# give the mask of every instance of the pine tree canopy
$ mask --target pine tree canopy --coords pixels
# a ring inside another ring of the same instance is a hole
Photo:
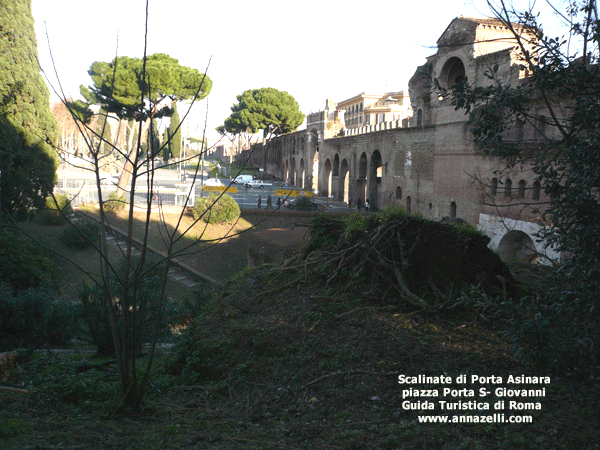
[[[272,88],[250,89],[237,96],[238,103],[231,107],[232,114],[225,120],[224,127],[225,131],[233,134],[237,134],[246,132],[255,133],[260,130],[278,135],[296,130],[302,123],[305,116],[299,109],[299,105],[289,93]]]
[[[88,72],[94,84],[88,88],[81,86],[81,94],[90,102],[104,106],[108,112],[114,113],[123,118],[143,119],[148,115],[155,117],[170,114],[170,109],[164,108],[160,111],[140,112],[141,98],[143,88],[145,98],[149,98],[153,104],[157,105],[166,99],[170,99],[170,103],[194,99],[199,100],[204,98],[210,93],[212,86],[212,80],[197,70],[180,65],[177,59],[173,58],[168,55],[159,53],[151,55],[146,58],[145,74],[145,83],[142,79],[144,64],[144,59],[123,56],[115,58],[112,62],[97,61],[92,64]]]

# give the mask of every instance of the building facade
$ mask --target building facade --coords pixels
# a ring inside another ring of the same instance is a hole
[[[520,63],[513,33],[497,20],[459,17],[451,22],[439,39],[437,52],[429,57],[423,66],[418,67],[409,83],[409,97],[400,92],[376,96],[361,94],[336,104],[328,99],[324,111],[308,115],[306,129],[277,138],[267,147],[255,148],[253,155],[264,169],[298,187],[318,191],[319,195],[357,204],[366,200],[380,210],[394,204],[433,220],[449,220],[462,219],[485,230],[492,238],[492,242],[504,256],[528,260],[536,252],[557,256],[535,242],[535,231],[540,228],[538,206],[547,200],[530,167],[515,167],[509,170],[504,161],[484,154],[477,146],[471,134],[467,116],[438,93],[434,80],[443,88],[448,88],[465,78],[474,85],[490,83],[485,73],[495,66],[504,83],[515,84],[528,75]],[[516,129],[508,131],[514,139],[524,142],[535,142],[537,130],[524,124]]]

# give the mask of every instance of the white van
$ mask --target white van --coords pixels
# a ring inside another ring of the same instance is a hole
[[[240,183],[241,184],[245,184],[250,183],[253,179],[252,175],[238,175],[233,181],[234,184]]]

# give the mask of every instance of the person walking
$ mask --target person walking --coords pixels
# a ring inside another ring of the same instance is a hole
[[[257,205],[258,209],[261,209],[262,199],[260,194],[258,197],[258,201]]]
[[[269,210],[273,209],[272,208],[272,199],[271,195],[268,195],[267,199],[267,203],[266,203],[268,211]]]

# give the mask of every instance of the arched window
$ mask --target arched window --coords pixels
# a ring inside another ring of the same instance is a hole
[[[512,182],[510,179],[506,179],[505,183],[504,194],[505,197],[511,197],[512,193]]]
[[[406,208],[407,212],[411,213],[412,203],[411,198],[409,195],[406,199]]]
[[[451,57],[445,64],[442,69],[441,75],[440,77],[441,81],[446,83],[446,88],[451,88],[454,84],[462,83],[465,79],[465,68],[463,62],[457,57]]]
[[[453,200],[450,205],[450,219],[456,219],[457,207],[456,203]]]
[[[417,114],[417,127],[422,127],[423,125],[423,113],[422,109],[418,109]]]
[[[491,181],[490,189],[490,193],[492,196],[496,196],[497,194],[498,182],[497,178],[493,178]]]
[[[520,180],[518,184],[518,194],[519,198],[525,198],[526,188],[526,183],[524,180]]]
[[[396,189],[395,194],[395,198],[398,199],[398,200],[402,198],[402,190],[400,186],[399,185]]]
[[[535,181],[533,184],[532,191],[532,199],[535,200],[539,200],[540,198],[541,185],[539,181]]]

